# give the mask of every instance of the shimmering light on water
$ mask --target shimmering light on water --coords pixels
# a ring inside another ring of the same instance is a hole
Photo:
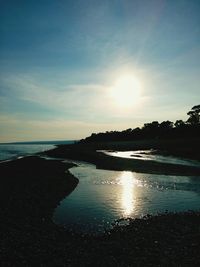
[[[153,154],[155,153],[155,150],[147,150],[127,151],[112,151],[100,150],[97,152],[102,152],[110,156],[123,158],[132,159],[137,159],[147,161],[152,160],[150,161],[155,161],[164,163],[177,164],[191,166],[195,166],[200,167],[200,162],[194,160],[184,159],[179,158],[172,156],[165,156],[157,154]]]
[[[132,172],[129,172],[126,171],[122,172],[120,179],[122,187],[123,187],[122,190],[121,202],[123,210],[124,210],[124,214],[122,214],[126,217],[129,217],[133,211],[134,209],[134,177]]]
[[[70,172],[79,179],[79,183],[76,189],[70,195],[65,198],[55,210],[53,218],[54,222],[58,223],[82,232],[102,232],[105,228],[109,228],[114,221],[120,218],[139,217],[149,213],[155,213],[168,211],[180,211],[192,209],[199,209],[200,205],[200,181],[199,177],[170,176],[166,175],[145,174],[126,171],[112,171],[97,169],[91,164],[76,162],[79,165],[70,169]]]

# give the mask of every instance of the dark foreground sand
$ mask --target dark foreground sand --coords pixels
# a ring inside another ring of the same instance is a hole
[[[71,192],[78,185],[78,180],[72,176],[69,172],[64,172],[73,164],[65,164],[58,161],[49,161],[35,157],[30,157],[19,160],[0,164],[0,198],[1,202],[0,219],[0,266],[200,266],[200,212],[191,212],[175,214],[165,214],[152,217],[148,216],[142,219],[133,220],[129,226],[123,227],[117,227],[112,231],[101,236],[81,236],[57,226],[51,220],[53,211],[63,197]]]

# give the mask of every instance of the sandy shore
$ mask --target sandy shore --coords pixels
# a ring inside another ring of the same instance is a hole
[[[148,216],[142,219],[133,220],[129,226],[123,227],[117,227],[110,232],[100,236],[80,236],[61,227],[56,226],[51,219],[54,209],[65,195],[69,194],[77,186],[78,182],[67,170],[73,164],[64,164],[58,161],[49,161],[34,157],[30,157],[19,160],[0,164],[0,195],[1,199],[0,246],[0,260],[1,266],[170,266],[200,266],[200,212],[191,212],[175,214],[166,214],[152,217]]]

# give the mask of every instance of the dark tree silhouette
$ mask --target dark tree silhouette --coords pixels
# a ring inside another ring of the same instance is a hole
[[[169,130],[173,128],[174,123],[170,121],[166,120],[168,121],[162,121],[164,122],[160,123],[160,128],[164,130]]]
[[[104,133],[94,133],[80,142],[88,142],[111,141],[126,141],[146,139],[169,138],[195,138],[200,136],[200,105],[195,105],[197,106],[192,107],[191,111],[186,114],[189,115],[187,122],[181,121],[183,120],[178,120],[174,123],[168,120],[164,121],[160,123],[158,121],[154,121],[150,123],[145,123],[143,127],[141,128],[138,127],[134,129],[130,128],[122,131],[108,131]]]
[[[190,111],[186,114],[190,116],[189,117],[187,121],[189,124],[195,125],[200,123],[200,105],[195,105],[197,106],[192,107],[191,111]]]
[[[181,128],[185,126],[185,124],[183,120],[176,120],[176,123],[175,121],[174,125],[176,128]]]
[[[145,123],[143,127],[143,129],[150,130],[157,130],[159,128],[159,124],[158,121],[154,121],[150,123]]]

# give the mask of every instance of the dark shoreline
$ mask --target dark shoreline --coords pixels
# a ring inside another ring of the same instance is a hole
[[[0,244],[0,260],[1,266],[119,266],[199,266],[200,262],[200,257],[199,253],[200,245],[200,231],[199,227],[200,223],[200,212],[189,212],[173,214],[172,213],[132,220],[130,226],[114,228],[110,233],[106,233],[101,236],[78,235],[54,224],[51,219],[54,209],[59,203],[61,199],[74,190],[79,181],[67,171],[74,164],[64,163],[57,160],[47,160],[35,157],[28,157],[16,161],[0,163],[1,182],[0,191],[1,203]]]
[[[119,151],[134,150],[143,149],[141,150],[156,148],[155,144],[148,141],[149,142],[136,142],[128,143],[124,142],[102,143],[79,143],[72,145],[59,145],[54,149],[44,152],[44,154],[53,157],[64,158],[68,159],[84,161],[95,164],[97,168],[101,169],[123,171],[125,170],[143,173],[159,174],[170,175],[191,176],[195,176],[200,175],[200,161],[199,163],[199,167],[187,166],[183,165],[155,162],[157,161],[146,161],[139,159],[129,159],[109,156],[96,150],[114,150]],[[158,150],[158,154],[170,155],[174,153],[164,150],[165,151]],[[195,158],[196,152],[192,157],[190,151],[190,158],[197,159],[198,161],[198,154],[196,158]],[[174,152],[175,155],[178,152]],[[183,159],[185,154],[183,153]],[[180,156],[180,150],[179,153]]]

